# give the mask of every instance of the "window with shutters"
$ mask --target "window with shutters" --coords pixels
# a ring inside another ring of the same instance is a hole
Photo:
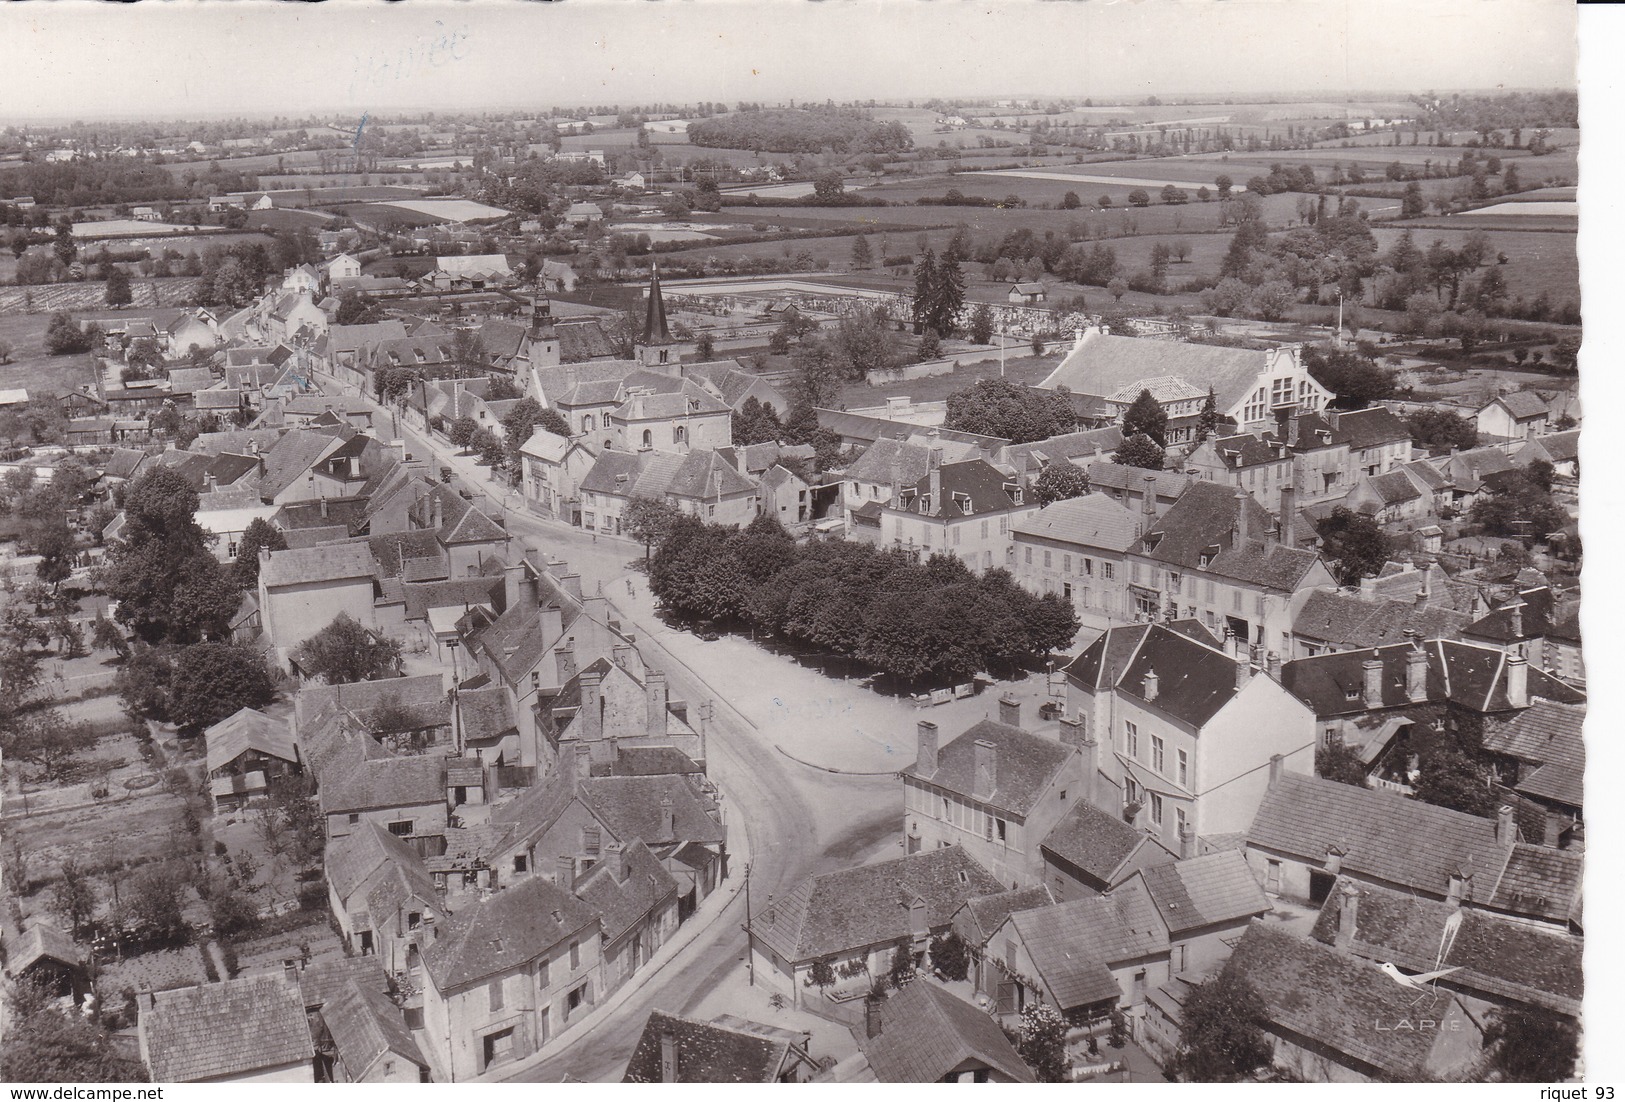
[[[1164,740],[1159,736],[1151,735],[1152,768],[1161,775],[1165,770],[1165,753]]]
[[[1101,577],[1105,580],[1110,580],[1114,579],[1115,573],[1115,565],[1106,561],[1101,564]]]
[[[583,828],[582,837],[583,852],[589,856],[595,856],[599,854],[601,845],[600,830],[595,827]]]
[[[1125,720],[1124,724],[1126,749],[1131,758],[1138,760],[1139,743],[1137,726],[1134,722]]]
[[[570,967],[572,971],[579,969],[581,962],[581,944],[579,940],[571,942],[569,950]]]
[[[1043,555],[1043,564],[1046,569],[1052,568],[1052,554],[1050,550],[1046,549]]]
[[[1159,826],[1163,824],[1163,799],[1160,794],[1153,792],[1148,792],[1150,811],[1152,822]]]
[[[1180,786],[1189,786],[1189,764],[1187,751],[1179,748],[1176,752],[1177,758],[1177,779]]]
[[[1069,554],[1063,554],[1063,573],[1070,575],[1072,572],[1072,556]]]
[[[1024,548],[1024,563],[1030,566],[1033,562],[1032,548],[1029,546]]]

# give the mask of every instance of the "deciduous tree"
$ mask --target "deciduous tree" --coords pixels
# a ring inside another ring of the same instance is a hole
[[[1187,1082],[1234,1082],[1267,1063],[1273,1050],[1262,1028],[1268,1011],[1258,993],[1235,967],[1227,965],[1214,977],[1201,984],[1188,996],[1183,1009],[1179,1049],[1173,1064],[1177,1078]]]
[[[1082,468],[1071,463],[1062,461],[1049,463],[1034,481],[1032,492],[1032,500],[1040,506],[1046,506],[1056,501],[1083,496],[1089,492],[1090,484],[1087,472]]]
[[[185,648],[177,654],[170,680],[169,704],[172,717],[179,726],[195,730],[209,726],[245,707],[260,708],[274,701],[275,691],[263,658],[251,649],[224,643],[200,643]]]
[[[1140,433],[1125,438],[1114,453],[1113,460],[1116,464],[1151,470],[1163,470],[1165,456],[1164,449],[1148,436]]]
[[[393,676],[399,671],[400,645],[396,641],[365,627],[345,613],[340,613],[332,622],[304,642],[294,653],[294,661],[306,676],[320,677],[329,685],[376,680]]]
[[[1371,517],[1337,505],[1330,515],[1316,522],[1316,532],[1321,542],[1323,556],[1331,562],[1340,582],[1355,585],[1360,579],[1377,575],[1392,553],[1392,545],[1379,524]]]

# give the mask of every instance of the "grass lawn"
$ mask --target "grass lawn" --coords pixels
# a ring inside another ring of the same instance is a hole
[[[0,338],[12,347],[12,362],[0,366],[0,389],[27,388],[32,396],[64,393],[92,380],[85,355],[48,356],[43,349],[43,338],[49,314],[0,314]]]
[[[1506,253],[1509,259],[1500,269],[1511,293],[1531,298],[1543,290],[1555,301],[1578,299],[1580,291],[1575,234],[1556,232],[1522,232],[1501,228],[1509,219],[1482,227],[1490,240],[1492,254]],[[1450,219],[1448,229],[1434,228],[1437,223],[1413,229],[1413,240],[1424,251],[1437,239],[1452,248],[1459,248],[1470,233],[1479,228],[1479,220]],[[1373,231],[1381,250],[1390,249],[1404,229],[1377,227]]]
[[[882,386],[871,386],[861,381],[846,383],[840,393],[840,401],[848,408],[860,409],[884,404],[887,397],[905,395],[917,402],[941,401],[956,392],[966,389],[982,378],[999,378],[1000,366],[997,360],[964,365],[951,374],[908,380]],[[1047,376],[1063,358],[1069,346],[1065,341],[1042,357],[1010,355],[1005,364],[1005,379],[1027,385],[1035,385]]]

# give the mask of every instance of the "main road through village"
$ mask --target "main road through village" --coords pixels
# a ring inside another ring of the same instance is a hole
[[[786,679],[786,688],[769,686],[773,708],[752,707],[753,696],[713,672],[708,683],[690,667],[698,648],[718,645],[666,627],[654,617],[642,576],[633,568],[643,549],[630,541],[591,533],[529,514],[519,496],[494,487],[485,470],[445,442],[394,424],[390,413],[378,409],[380,424],[398,427],[408,452],[436,467],[450,465],[461,483],[486,495],[475,500],[501,519],[508,531],[581,574],[584,592],[601,591],[613,601],[649,665],[666,670],[671,689],[689,702],[691,719],[706,701],[714,702],[707,728],[708,774],[721,791],[731,842],[743,831],[749,840],[751,905],[756,911],[808,875],[886,851],[900,854],[901,788],[893,775],[879,770],[868,775],[837,774],[794,761],[776,748],[784,733],[774,729],[778,716],[798,713],[791,691],[811,697],[799,714],[828,714],[838,698],[868,696],[858,685],[799,676]],[[735,898],[725,914],[556,1055],[523,1066],[513,1078],[522,1081],[617,1081],[652,1009],[682,1014],[694,1007],[714,985],[747,967],[744,899]],[[738,670],[737,678],[760,678],[764,664],[791,667],[791,661],[757,652],[751,670]],[[906,762],[912,759],[912,728],[896,734],[910,746]],[[730,889],[736,892],[742,870],[734,867]],[[629,581],[638,597],[629,598]]]

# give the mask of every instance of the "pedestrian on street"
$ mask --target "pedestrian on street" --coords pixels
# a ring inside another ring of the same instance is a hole
[[[634,596],[635,594],[633,581],[629,578],[626,583],[629,596]]]

